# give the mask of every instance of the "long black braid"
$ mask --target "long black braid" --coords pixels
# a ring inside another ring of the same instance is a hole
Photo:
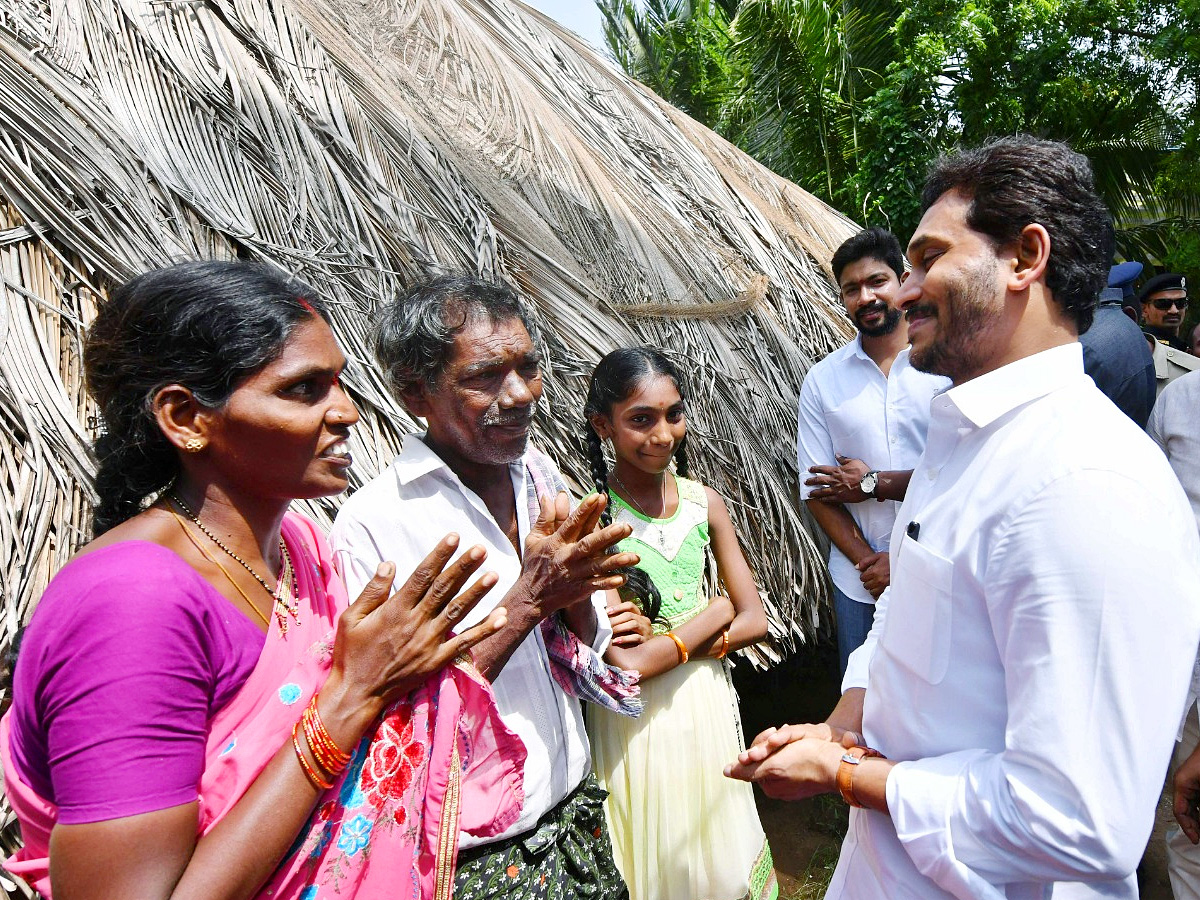
[[[674,454],[674,460],[676,464],[676,470],[679,477],[685,478],[689,478],[689,466],[686,453],[687,441],[686,433]]]
[[[608,496],[608,468],[600,438],[590,423],[594,415],[611,416],[613,405],[624,400],[648,377],[665,375],[673,381],[681,397],[685,399],[683,381],[677,368],[663,353],[648,347],[618,349],[605,356],[592,373],[584,409],[584,438],[594,484],[598,492]],[[652,620],[658,619],[662,603],[660,592],[648,574],[642,569],[631,567],[621,571],[627,578],[626,590],[633,595],[644,613]],[[674,453],[677,471],[680,477],[687,478],[686,435]],[[611,500],[602,515],[602,525],[612,524]]]

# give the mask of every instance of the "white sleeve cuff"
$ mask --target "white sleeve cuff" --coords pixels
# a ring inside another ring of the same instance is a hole
[[[607,599],[605,591],[594,591],[591,598],[596,617],[596,634],[591,647],[601,658],[607,650],[612,638],[613,632],[607,613]]]
[[[978,874],[957,859],[952,839],[950,818],[962,805],[961,797],[966,785],[965,772],[971,764],[989,754],[982,750],[966,750],[915,761],[898,763],[889,773],[885,789],[888,808],[898,838],[917,870],[946,891],[965,900],[972,898],[1002,899],[1004,895]]]

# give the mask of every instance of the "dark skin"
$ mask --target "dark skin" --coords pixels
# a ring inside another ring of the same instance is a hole
[[[1200,748],[1196,748],[1176,771],[1173,782],[1173,810],[1176,821],[1191,843],[1200,845],[1200,787]]]
[[[590,424],[602,439],[612,440],[615,458],[611,489],[636,508],[655,518],[670,518],[679,508],[678,486],[666,468],[686,434],[686,417],[683,401],[672,379],[660,375],[645,380],[624,400],[614,404],[608,416],[594,415]],[[717,656],[725,645],[721,634],[728,632],[727,652],[755,643],[766,637],[767,620],[749,567],[745,561],[724,501],[715,491],[705,487],[709,509],[710,540],[720,577],[729,591],[729,597],[713,597],[703,611],[674,631],[692,656]],[[678,646],[668,637],[661,634],[633,647],[611,646],[605,658],[614,665],[638,671],[642,678],[650,678],[681,664]]]
[[[523,457],[533,413],[542,391],[540,362],[529,334],[518,318],[495,321],[478,312],[471,314],[456,335],[444,368],[434,384],[414,383],[401,394],[409,411],[427,420],[426,443],[483,503],[522,559],[522,574],[501,602],[507,611],[507,626],[482,640],[473,652],[477,667],[491,680],[498,675],[517,647],[541,620],[561,609],[567,624],[585,644],[595,639],[597,624],[591,597],[593,591],[615,589],[625,582],[617,570],[637,563],[638,557],[631,553],[608,554],[608,549],[630,534],[626,524],[597,528],[607,498],[594,494],[583,499],[573,512],[567,494],[541,498],[541,513],[521,547],[518,537],[518,521],[509,465]]]
[[[297,325],[278,358],[244,381],[221,410],[204,408],[184,385],[167,385],[153,397],[153,411],[160,430],[179,451],[178,493],[207,526],[272,585],[278,575],[279,526],[292,497],[321,497],[345,488],[347,461],[341,446],[358,414],[336,380],[345,362],[326,323],[315,318]],[[197,839],[198,804],[194,802],[140,815],[86,824],[54,826],[50,841],[51,879],[55,896],[67,900],[193,900],[236,900],[252,896],[272,873],[312,811],[318,795],[297,762],[290,739],[281,739],[279,750],[228,815],[206,835]],[[384,562],[360,596],[339,618],[330,675],[318,694],[318,710],[332,738],[341,747],[352,747],[385,709],[505,623],[504,610],[457,636],[451,630],[497,581],[489,572],[466,586],[485,558],[481,547],[471,548],[451,562],[460,542],[449,534],[393,594],[394,566]],[[214,558],[225,555],[189,523],[182,525],[162,501],[85,546],[83,553],[124,540],[150,540],[176,552],[248,618],[261,623],[249,604],[270,615],[270,599],[260,584],[231,559],[223,572],[198,549],[206,540]],[[184,450],[189,441],[200,443],[198,452]]]

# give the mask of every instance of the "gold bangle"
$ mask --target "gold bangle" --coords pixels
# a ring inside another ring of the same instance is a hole
[[[317,695],[314,695],[303,714],[301,722],[304,735],[315,762],[333,779],[347,767],[352,755],[341,750],[325,728],[317,708]]]
[[[679,664],[683,664],[687,662],[689,658],[689,651],[685,644],[677,635],[670,631],[666,631],[666,636],[670,638],[676,645],[679,655]]]
[[[721,659],[725,657],[729,650],[729,638],[728,629],[725,629],[722,633],[722,641],[720,650],[716,656],[717,659]]]
[[[299,729],[300,725],[298,721],[292,730],[292,743],[300,765],[305,775],[312,785],[320,791],[330,789],[332,785],[332,780],[325,782],[307,759],[303,751],[299,738]]]

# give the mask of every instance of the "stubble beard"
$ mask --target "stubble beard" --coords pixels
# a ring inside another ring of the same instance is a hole
[[[983,368],[986,358],[980,339],[987,331],[996,314],[988,298],[994,290],[990,273],[984,263],[974,269],[966,271],[958,284],[947,288],[942,308],[945,312],[944,319],[931,304],[919,304],[913,309],[929,312],[935,320],[935,336],[929,344],[921,348],[914,346],[910,352],[910,362],[916,368],[929,373],[949,377],[956,385],[971,377]]]
[[[511,425],[526,425],[526,431],[518,446],[515,441],[500,442],[496,441],[486,441],[478,448],[482,457],[478,462],[493,465],[511,464],[520,461],[524,456],[528,445],[529,433],[528,429],[536,412],[538,404],[537,400],[517,413],[502,412],[498,404],[493,404],[484,414],[479,423],[485,429],[493,427]]]

